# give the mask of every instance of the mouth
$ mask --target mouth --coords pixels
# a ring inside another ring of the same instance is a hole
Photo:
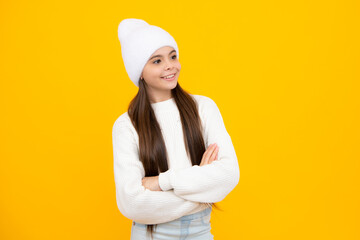
[[[174,74],[170,74],[166,76],[162,77],[161,78],[165,80],[168,80],[169,81],[174,79],[176,75],[176,73],[172,73]]]

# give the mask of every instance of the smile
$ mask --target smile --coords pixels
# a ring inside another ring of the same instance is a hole
[[[163,77],[161,77],[162,79],[169,80],[173,80],[175,77],[176,73]]]

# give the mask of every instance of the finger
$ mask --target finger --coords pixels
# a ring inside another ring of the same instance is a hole
[[[216,160],[217,160],[218,156],[218,154],[216,154],[216,155],[212,162]]]
[[[204,166],[203,165],[207,164],[207,158],[205,158],[204,155],[201,161],[200,166]]]
[[[208,150],[207,157],[210,158],[212,158],[210,157],[214,154],[214,150],[215,151],[217,147],[216,143],[214,143],[212,147],[211,145],[211,148],[208,148]]]
[[[218,146],[216,145],[210,155],[209,158],[214,158],[218,150]]]
[[[217,145],[216,147],[212,153],[210,157],[210,160],[211,162],[216,159],[216,156],[218,152],[218,148],[219,149]]]
[[[210,163],[211,163],[216,160],[217,160],[218,154],[216,153],[215,157],[212,159],[211,159]]]
[[[215,146],[215,142],[214,144],[211,144],[206,150],[204,154],[205,155],[203,156],[208,158],[210,155]]]
[[[215,144],[211,144],[206,150],[204,154],[203,155],[202,162],[201,160],[202,164],[201,166],[207,164],[208,164],[208,162],[210,155],[211,154],[213,149],[215,146]]]
[[[210,144],[203,155],[202,162],[201,160],[200,166],[202,166],[210,163],[209,162],[211,156],[216,148],[216,143],[212,143],[214,144]]]

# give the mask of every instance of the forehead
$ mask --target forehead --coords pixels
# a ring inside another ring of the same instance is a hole
[[[156,50],[151,56],[151,57],[155,55],[166,55],[170,53],[171,51],[176,50],[172,47],[168,46],[163,46],[165,47],[162,47]]]

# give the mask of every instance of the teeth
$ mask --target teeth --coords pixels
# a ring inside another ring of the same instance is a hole
[[[174,75],[170,75],[166,77],[163,77],[169,79],[167,78],[171,78],[175,75],[173,74]]]

